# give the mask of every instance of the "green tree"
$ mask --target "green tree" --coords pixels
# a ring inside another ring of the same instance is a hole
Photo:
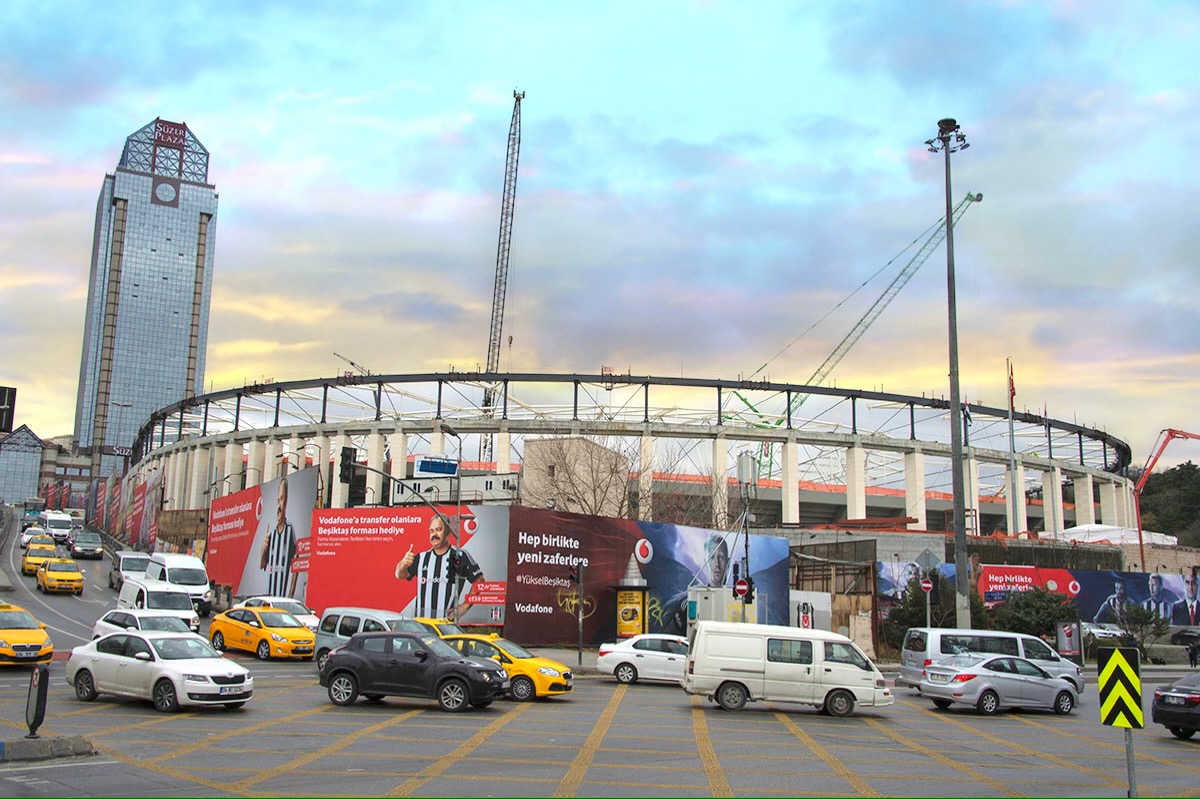
[[[1035,587],[1028,591],[1009,593],[1005,601],[994,609],[993,616],[996,629],[1023,633],[1053,640],[1058,622],[1078,620],[1078,611],[1067,596]]]
[[[1151,474],[1147,480],[1139,501],[1143,529],[1178,536],[1182,546],[1200,546],[1200,467],[1190,461],[1168,470]]]
[[[1152,645],[1169,631],[1170,623],[1154,610],[1131,604],[1126,606],[1119,616],[1119,626],[1133,637],[1144,661],[1148,657],[1146,648],[1147,642]]]
[[[901,601],[893,605],[883,629],[883,640],[893,649],[900,650],[906,631],[911,627],[926,627],[926,593],[920,588],[920,577],[913,577]],[[954,581],[946,579],[935,571],[929,576],[937,583],[938,603],[930,608],[931,625],[935,627],[952,628],[957,626]],[[974,629],[990,629],[992,620],[977,591],[971,590],[969,594],[972,624]]]

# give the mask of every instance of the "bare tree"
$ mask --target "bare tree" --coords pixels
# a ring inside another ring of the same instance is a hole
[[[607,440],[588,437],[558,437],[526,440],[522,469],[521,504],[533,507],[548,507],[578,513],[616,517],[629,517],[631,506],[628,488],[630,479],[630,459],[628,455],[608,445]]]

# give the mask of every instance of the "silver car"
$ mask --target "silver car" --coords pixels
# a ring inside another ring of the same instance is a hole
[[[988,655],[962,655],[949,658],[925,668],[920,683],[920,695],[931,700],[938,709],[945,709],[956,703],[972,705],[983,715],[993,715],[1002,709],[1015,707],[1052,709],[1060,715],[1070,713],[1078,702],[1078,695],[1074,683],[1066,678],[1055,676],[1029,661],[1020,657]]]

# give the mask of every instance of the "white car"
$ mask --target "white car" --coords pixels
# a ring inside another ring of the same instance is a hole
[[[168,615],[154,609],[138,609],[131,608],[109,610],[93,625],[92,638],[95,639],[114,632],[121,632],[127,630],[153,630],[179,632],[193,632],[188,624],[177,615]]]
[[[607,643],[600,646],[596,665],[600,672],[614,675],[619,683],[630,684],[640,679],[679,682],[683,679],[687,660],[688,644],[686,637],[668,634],[642,634],[614,643]]]
[[[253,695],[253,677],[245,667],[224,657],[199,636],[191,633],[128,630],[105,636],[73,649],[66,665],[66,678],[80,701],[93,701],[99,693],[151,700],[158,711],[170,713],[185,705],[195,706],[221,704],[230,709],[242,707]]]
[[[237,603],[233,608],[243,607],[254,608],[269,607],[285,611],[293,616],[312,632],[316,633],[320,621],[313,611],[301,602],[293,598],[276,596],[254,596]]]
[[[45,529],[36,525],[23,529],[20,535],[20,545],[22,549],[26,548],[29,544],[31,539],[36,535],[49,535]]]

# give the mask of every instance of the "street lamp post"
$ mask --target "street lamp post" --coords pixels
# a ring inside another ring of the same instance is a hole
[[[965,492],[964,487],[962,410],[960,398],[952,208],[951,201],[951,153],[966,149],[969,145],[956,120],[947,117],[938,121],[938,136],[925,142],[930,152],[944,154],[945,178],[947,277],[950,405],[953,515],[956,579],[956,621],[958,628],[971,629],[967,548],[965,516]]]

